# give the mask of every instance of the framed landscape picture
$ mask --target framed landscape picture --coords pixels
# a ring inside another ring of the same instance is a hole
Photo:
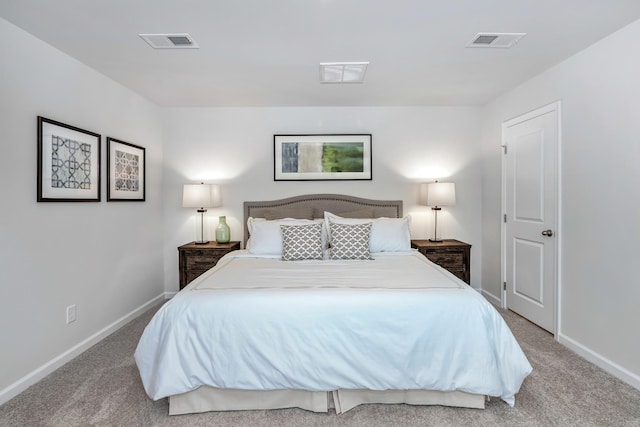
[[[145,201],[145,148],[109,137],[107,137],[107,201]]]
[[[100,171],[101,135],[59,122],[38,116],[37,121],[38,130],[37,165],[37,202],[77,202],[100,201]]]
[[[274,181],[295,180],[372,180],[372,159],[371,148],[372,138],[371,134],[327,134],[323,135],[274,135]]]

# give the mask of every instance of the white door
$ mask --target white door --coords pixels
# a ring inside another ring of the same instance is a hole
[[[505,264],[506,302],[507,307],[545,329],[555,334],[556,328],[557,262],[558,247],[557,242],[558,149],[559,145],[559,120],[560,106],[558,102],[503,123],[503,131],[505,188],[504,199]]]

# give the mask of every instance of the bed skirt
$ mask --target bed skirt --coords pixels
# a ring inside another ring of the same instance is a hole
[[[278,409],[295,407],[315,412],[326,412],[333,407],[338,415],[362,404],[376,403],[391,404],[432,405],[485,409],[485,395],[453,391],[448,392],[425,390],[391,390],[383,391],[361,390],[339,390],[331,392],[321,392],[298,390],[284,390],[262,391],[221,389],[203,386],[193,391],[169,397],[169,415],[176,415],[214,411],[252,410]]]

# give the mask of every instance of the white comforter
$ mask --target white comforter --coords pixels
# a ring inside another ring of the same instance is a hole
[[[493,307],[478,293],[416,252],[378,256],[374,261],[328,261],[285,262],[271,258],[256,258],[243,251],[236,251],[224,257],[216,267],[194,281],[160,309],[146,328],[134,354],[146,392],[153,400],[193,390],[204,384],[218,388],[257,390],[297,389],[319,391],[343,389],[400,390],[422,389],[448,391],[455,390],[500,397],[511,406],[524,379],[532,368],[505,322]]]

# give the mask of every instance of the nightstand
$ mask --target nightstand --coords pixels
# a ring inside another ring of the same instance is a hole
[[[188,284],[206,271],[215,266],[219,259],[226,254],[234,250],[240,249],[240,241],[234,241],[227,243],[218,243],[214,241],[204,244],[196,244],[193,242],[178,247],[179,257],[179,276],[180,290]]]
[[[411,240],[411,246],[417,249],[430,260],[440,266],[446,269],[468,284],[470,284],[470,253],[471,245],[454,239],[445,239],[441,242],[432,242],[428,240]]]

